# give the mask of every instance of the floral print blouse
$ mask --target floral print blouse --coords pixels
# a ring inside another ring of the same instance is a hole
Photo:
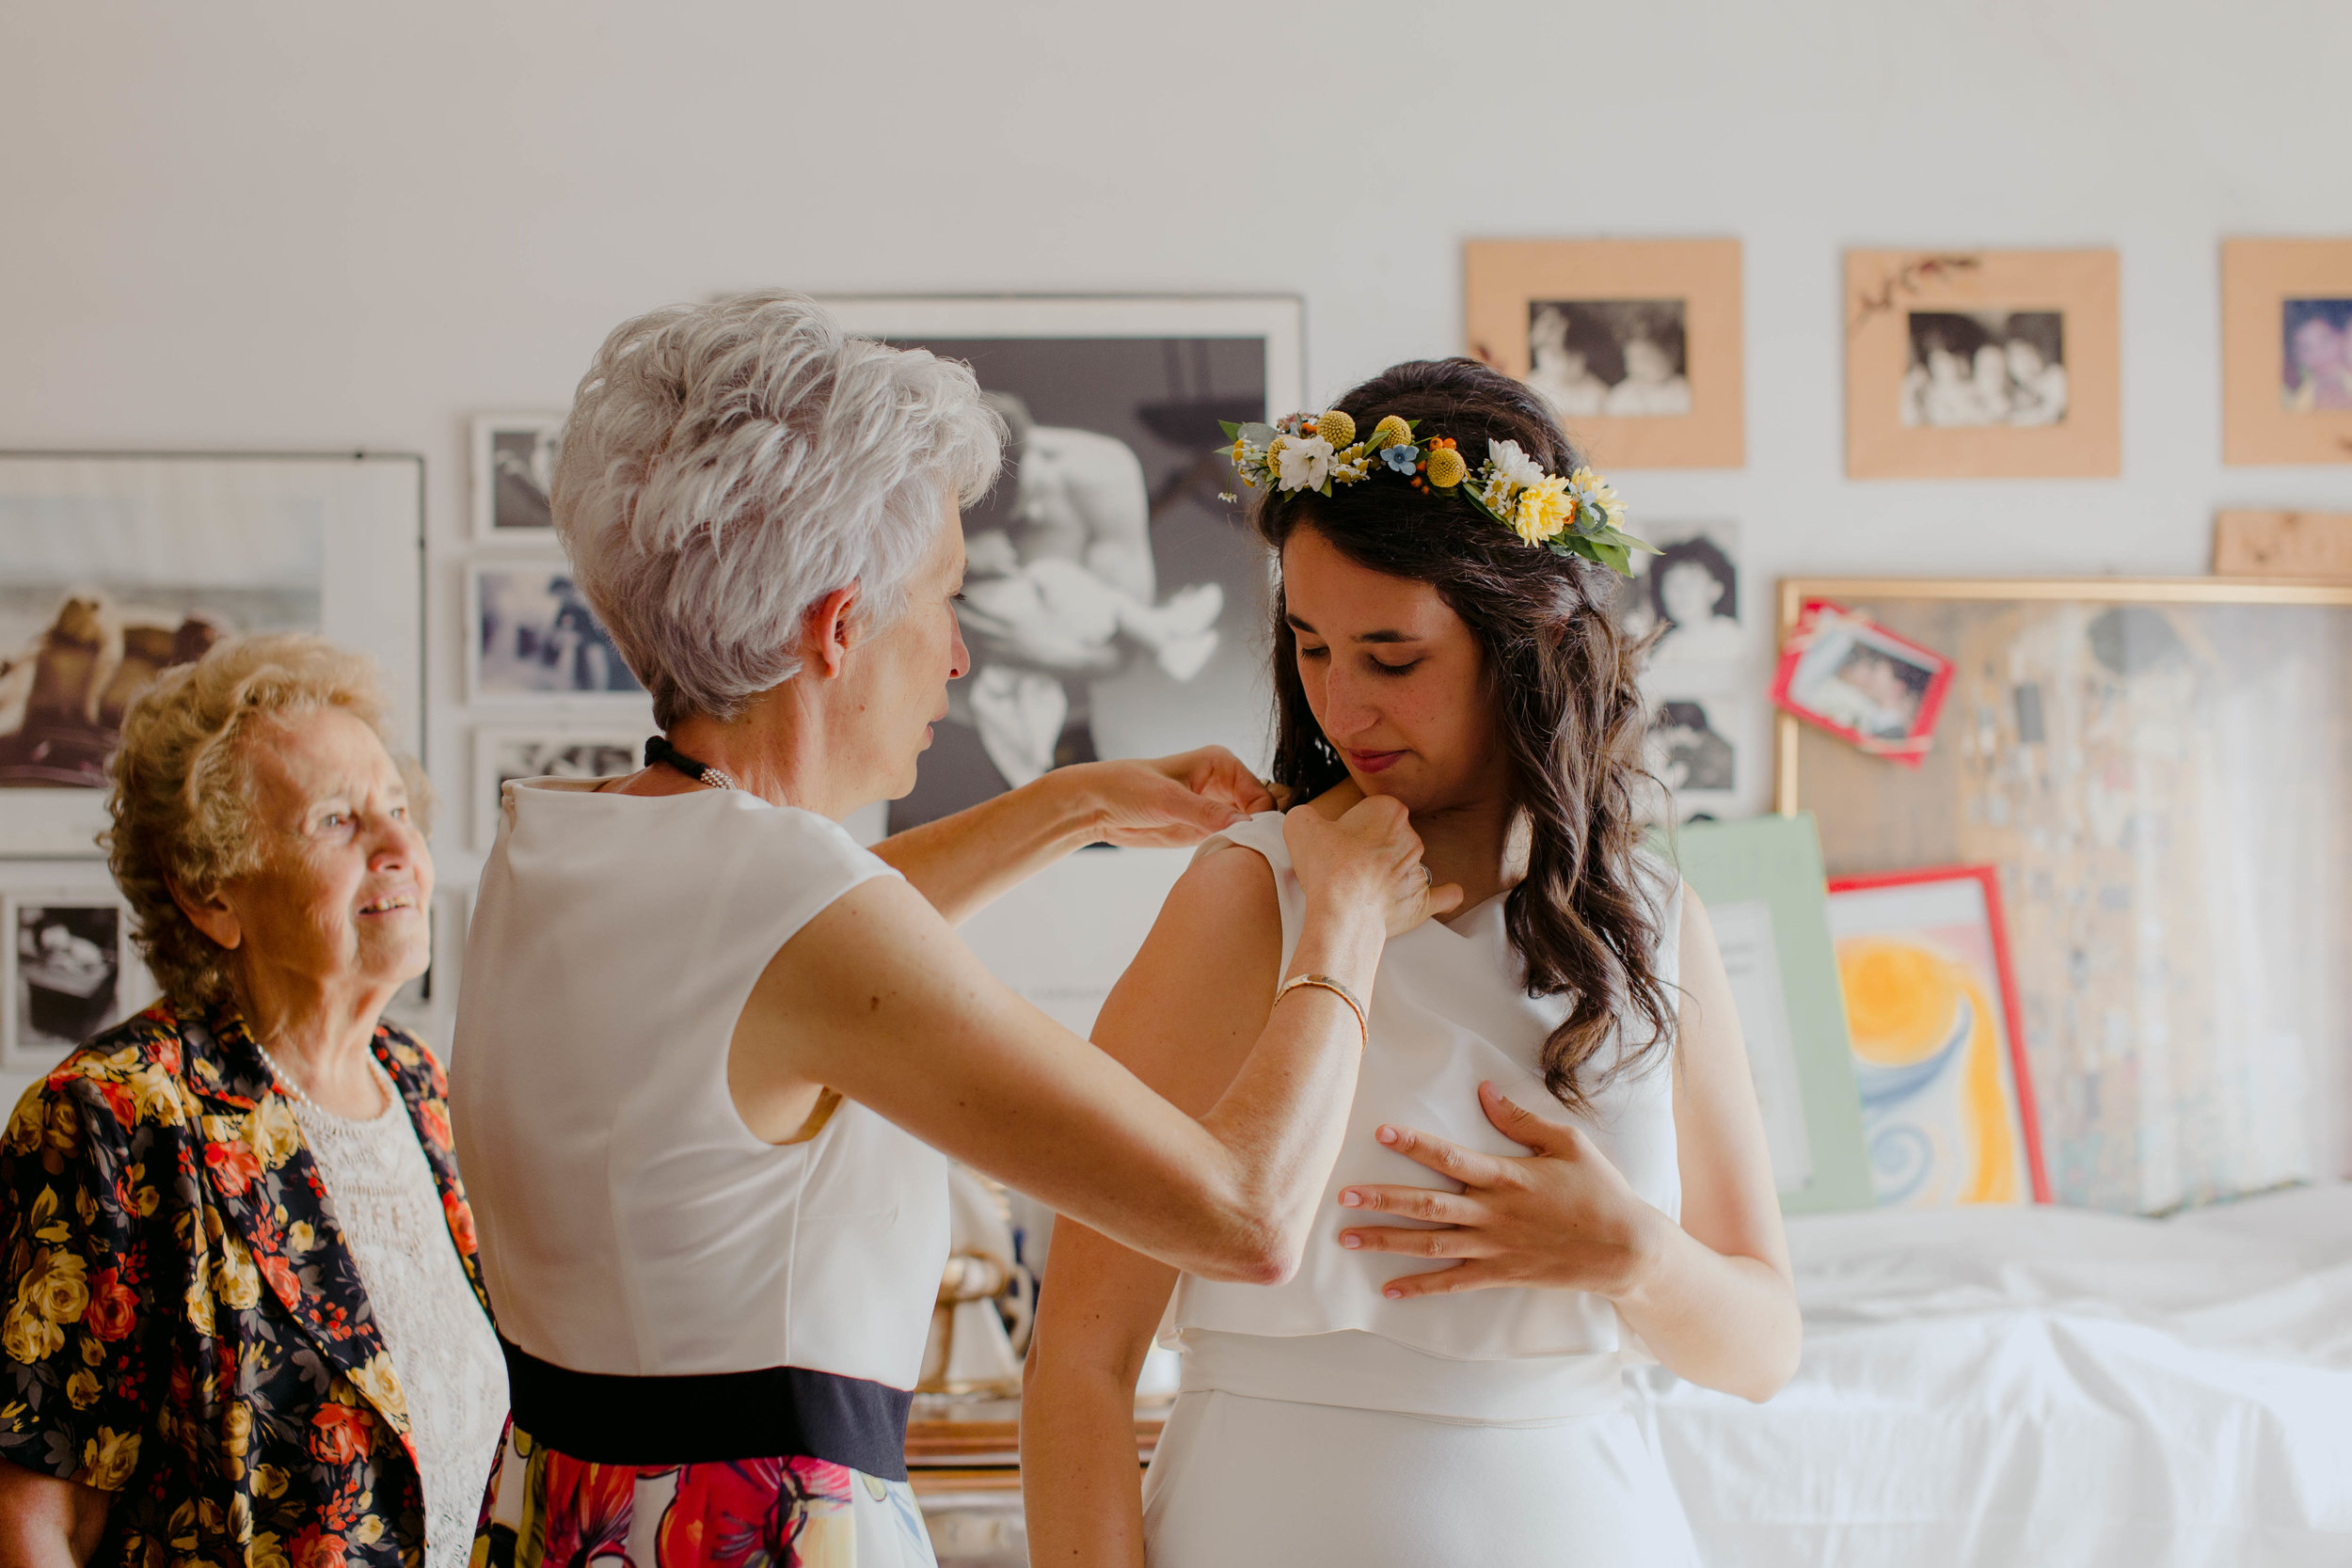
[[[0,1460],[116,1494],[94,1568],[414,1568],[423,1548],[421,1485],[401,1386],[329,1205],[322,1178],[242,1019],[227,1008],[197,1022],[161,1004],[87,1042],[20,1101],[0,1147]],[[466,1274],[481,1297],[473,1222],[453,1165],[443,1069],[414,1037],[385,1024],[372,1042],[420,1133]]]

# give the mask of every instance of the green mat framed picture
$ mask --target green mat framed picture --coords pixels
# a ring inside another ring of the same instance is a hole
[[[1686,880],[1705,903],[1730,980],[1755,1079],[1782,1208],[1788,1213],[1866,1209],[1875,1206],[1843,1001],[1829,926],[1826,887],[1819,839],[1810,816],[1685,826],[1670,846]]]

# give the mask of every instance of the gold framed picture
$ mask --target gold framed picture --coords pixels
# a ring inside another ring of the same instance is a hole
[[[2352,857],[2352,586],[2176,579],[1814,579],[1782,580],[1777,610],[1786,635],[1809,603],[1827,598],[1951,659],[1954,677],[1922,768],[1896,768],[1788,716],[1778,724],[1775,807],[1814,816],[1831,879],[1964,863],[1997,867],[2051,1184],[2059,1202],[2148,1213],[2352,1168],[2351,1080],[2328,1046],[2352,1026],[2352,971],[2316,958],[2352,945],[2352,897],[2340,870]]]
[[[1854,478],[2113,477],[2121,472],[2118,253],[2103,250],[1983,251],[1854,250],[1846,253],[1847,474]]]
[[[2352,240],[2238,240],[2225,241],[2222,247],[2224,353],[2224,461],[2234,466],[2352,462]]]
[[[1465,323],[1468,354],[1544,391],[1565,426],[1602,469],[1737,467],[1744,465],[1740,242],[1725,240],[1595,240],[1470,241],[1464,246]]]

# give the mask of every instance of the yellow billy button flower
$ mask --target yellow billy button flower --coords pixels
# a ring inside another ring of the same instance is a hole
[[[1399,416],[1391,415],[1384,418],[1375,424],[1371,445],[1376,448],[1407,444],[1410,439],[1410,430],[1406,422]]]
[[[1450,447],[1433,448],[1428,454],[1426,475],[1429,483],[1436,488],[1451,488],[1460,483],[1468,473],[1467,464],[1456,450]]]
[[[1325,413],[1314,422],[1313,430],[1335,449],[1343,449],[1355,441],[1356,428],[1352,417],[1343,411],[1334,409]]]

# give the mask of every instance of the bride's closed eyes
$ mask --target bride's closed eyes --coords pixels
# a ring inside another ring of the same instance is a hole
[[[1405,661],[1392,663],[1367,653],[1363,661],[1367,670],[1389,675],[1402,675],[1418,667],[1423,661],[1418,657]],[[1329,648],[1325,645],[1311,646],[1301,643],[1296,650],[1298,658],[1303,661],[1327,658]]]

